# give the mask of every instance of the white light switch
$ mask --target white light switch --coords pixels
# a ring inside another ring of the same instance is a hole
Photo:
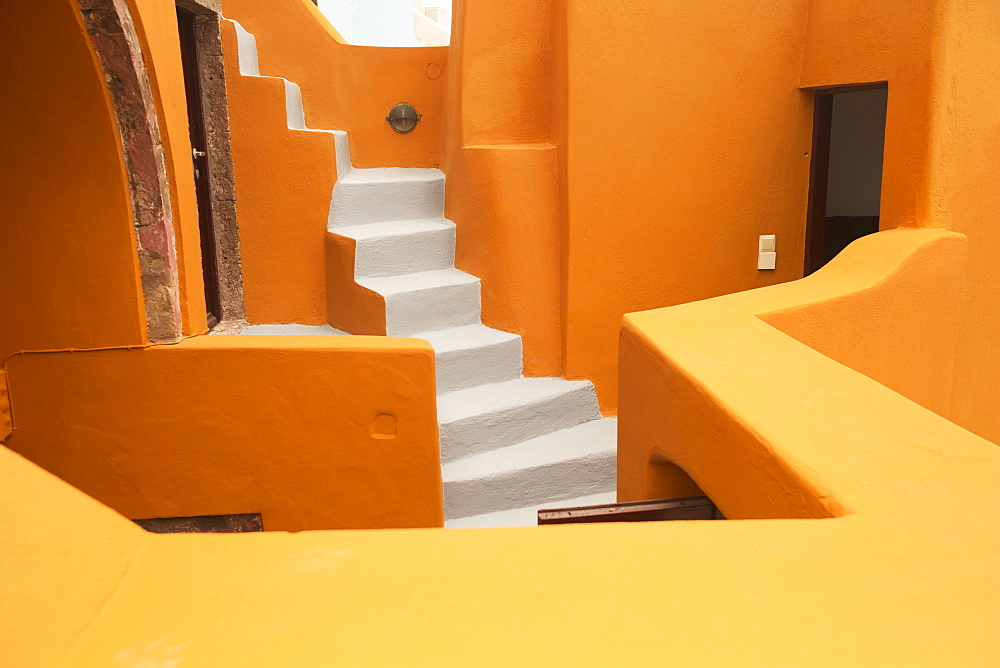
[[[776,267],[776,252],[772,251],[758,252],[758,264],[757,268],[760,270],[774,270]]]
[[[776,267],[776,235],[760,235],[758,243],[758,270],[774,270]]]

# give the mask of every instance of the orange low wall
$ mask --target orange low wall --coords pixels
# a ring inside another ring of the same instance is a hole
[[[260,512],[266,530],[286,530],[441,526],[443,518],[435,400],[433,351],[428,344],[413,340],[355,337],[288,337],[212,336],[146,349],[22,355],[9,360],[8,372],[15,431],[4,444],[131,519]]]
[[[817,417],[818,406],[841,399],[852,404],[869,395],[876,406],[888,387],[947,417],[962,297],[966,285],[964,237],[946,231],[891,230],[858,240],[820,271],[800,281],[627,317],[621,342],[623,408],[620,414],[618,495],[622,501],[650,498],[649,485],[658,480],[657,465],[669,461],[687,472],[730,517],[834,516],[844,512],[840,502],[816,488],[814,476],[806,476],[761,437],[761,419],[751,411],[743,414],[717,398],[738,392],[744,405],[782,412],[772,395],[800,396],[770,428],[785,433],[793,456],[817,440],[816,429],[835,419],[836,407]],[[897,416],[887,406],[872,417],[855,419],[850,429],[827,435],[845,441],[816,456],[839,457],[843,449],[871,432],[900,427]],[[838,387],[847,367],[863,374],[871,389],[844,398]],[[667,348],[673,353],[703,350],[697,373],[660,358]],[[754,505],[732,494],[749,484],[755,491]],[[826,469],[826,461],[812,463],[811,470]],[[757,397],[743,396],[752,386]],[[811,355],[803,343],[822,355]],[[674,332],[666,339],[667,322]],[[842,418],[852,422],[853,411]],[[709,380],[720,389],[709,390]]]
[[[915,321],[925,298],[935,308],[954,297],[955,284],[935,285],[923,276],[949,267],[961,277],[964,245],[958,234],[918,230],[883,233],[845,251],[855,266],[838,275],[844,256],[808,280],[627,317],[622,354],[621,461],[642,485],[651,447],[682,462],[731,517],[783,517],[796,519],[556,526],[531,529],[424,530],[153,536],[11,453],[0,449],[0,565],[13,576],[0,593],[0,633],[6,658],[15,665],[106,665],[113,662],[202,665],[389,665],[402,662],[459,665],[603,665],[995,665],[1000,659],[995,637],[1000,623],[998,448],[760,320],[760,315],[830,300],[895,295],[912,306]],[[941,352],[931,336],[926,354]],[[608,623],[593,623],[602,610]]]

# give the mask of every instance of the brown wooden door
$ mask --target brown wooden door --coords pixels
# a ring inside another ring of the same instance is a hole
[[[200,239],[206,308],[209,326],[213,326],[221,320],[221,306],[214,221],[212,207],[209,153],[199,63],[196,15],[178,7],[177,14],[187,104],[190,139],[194,169],[196,195],[199,214]]]

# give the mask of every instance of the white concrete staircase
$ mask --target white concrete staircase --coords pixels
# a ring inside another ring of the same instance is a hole
[[[355,240],[355,282],[385,298],[386,335],[427,339],[435,349],[445,513],[450,526],[534,524],[533,508],[556,501],[559,505],[610,500],[615,487],[616,419],[601,417],[593,385],[587,381],[522,377],[521,337],[484,326],[481,322],[480,279],[454,268],[455,224],[444,218],[445,175],[437,169],[390,168],[354,169],[346,132],[331,130],[335,136],[338,178],[332,195],[327,231]],[[258,76],[255,39],[237,25],[242,75]],[[290,127],[314,132],[306,127],[298,86],[286,81],[286,105]]]

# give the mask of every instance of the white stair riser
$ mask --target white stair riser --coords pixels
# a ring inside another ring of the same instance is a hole
[[[430,179],[373,181],[350,181],[338,180],[334,188],[327,228],[334,232],[337,226],[353,225],[404,220],[431,219],[443,216],[445,179],[441,177]]]
[[[337,173],[338,179],[344,178],[353,169],[350,151],[349,137],[345,131],[334,130]]]
[[[478,281],[441,286],[385,296],[387,336],[409,336],[423,332],[480,323],[480,285]]]
[[[447,423],[440,424],[441,459],[443,463],[506,446],[599,418],[600,414],[593,387],[588,384],[575,387],[569,391],[539,400]]]
[[[291,129],[306,129],[304,109],[300,87],[294,83],[283,79],[285,88],[287,126]]]
[[[448,227],[437,230],[387,237],[358,240],[356,247],[356,278],[389,276],[450,268],[454,264],[455,244],[455,227]]]
[[[533,468],[507,472],[484,478],[444,481],[445,512],[448,520],[552,502],[615,490],[616,470],[616,451],[608,450],[584,457],[556,462]]]
[[[437,384],[438,394],[490,383],[502,382],[519,378],[522,372],[522,347],[520,337],[506,341],[468,349],[447,351],[436,355]]]

